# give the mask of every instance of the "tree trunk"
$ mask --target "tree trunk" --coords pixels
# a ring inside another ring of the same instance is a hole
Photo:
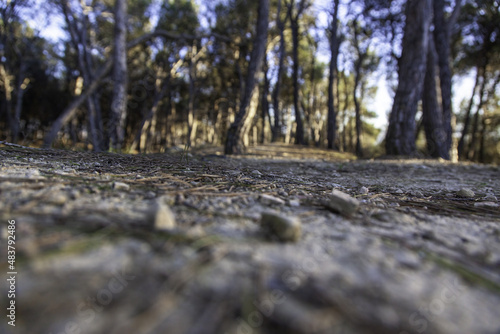
[[[92,78],[90,81],[85,81],[86,89],[83,93],[74,99],[70,104],[62,113],[52,125],[51,130],[45,135],[43,147],[47,148],[50,147],[57,136],[58,133],[65,124],[74,117],[78,107],[94,93],[113,67],[114,58],[113,60],[112,58],[107,60]],[[140,44],[148,41],[156,37],[161,37],[175,39],[181,38],[188,39],[194,39],[193,36],[178,35],[160,30],[154,32],[145,34],[133,40],[126,44],[126,48],[130,49]],[[172,119],[175,119],[175,107],[172,110]],[[174,143],[175,136],[172,131],[172,143]],[[2,75],[2,66],[0,66],[0,75]],[[174,128],[173,123],[170,128]]]
[[[75,114],[78,108],[83,102],[87,100],[90,95],[94,93],[101,83],[103,79],[107,76],[112,67],[113,61],[108,60],[100,71],[95,79],[88,87],[84,92],[71,102],[71,103],[56,120],[52,125],[51,130],[45,135],[43,147],[48,149],[52,144],[56,137],[59,131]]]
[[[355,153],[358,158],[363,156],[362,150],[361,139],[362,126],[361,117],[361,107],[360,98],[358,98],[357,93],[358,87],[361,80],[361,65],[363,60],[363,56],[359,54],[359,58],[356,62],[355,67],[355,80],[353,90],[353,100],[355,107],[355,124],[356,140]]]
[[[485,145],[486,137],[487,119],[485,114],[484,113],[482,119],[481,123],[480,140],[479,146],[478,161],[478,162],[483,163],[485,162]]]
[[[20,60],[19,71],[16,86],[16,93],[17,91],[16,101],[14,109],[13,127],[12,132],[13,142],[17,143],[19,139],[20,128],[21,124],[21,115],[23,100],[23,96],[26,89],[27,83],[29,83],[29,79],[25,77],[26,67],[26,63],[22,59]]]
[[[111,118],[109,127],[109,131],[111,143],[111,147],[115,150],[121,150],[124,140],[125,133],[124,129],[127,110],[127,81],[128,77],[127,70],[127,52],[126,37],[127,31],[126,27],[127,19],[127,0],[116,0],[115,5],[115,24],[113,58],[114,58],[113,77],[114,86],[111,107]]]
[[[361,115],[361,104],[363,100],[364,89],[363,84],[359,87],[363,80],[362,66],[368,51],[368,46],[365,51],[361,50],[359,39],[359,32],[357,19],[353,21],[353,35],[354,39],[353,43],[357,54],[357,58],[354,64],[354,83],[352,91],[353,100],[355,108],[355,124],[356,140],[355,153],[358,158],[363,156],[361,141],[362,126]],[[358,87],[361,92],[358,97]]]
[[[417,111],[417,106],[420,99],[424,79],[428,42],[428,37],[431,18],[431,0],[409,0],[406,4],[405,15],[406,13],[406,21],[402,46],[402,54],[399,62],[398,79],[398,84],[389,121],[388,131],[386,137],[386,153],[390,155],[410,155],[414,154],[416,150],[415,139],[415,132],[416,128],[415,119],[415,115]]]
[[[452,143],[452,128],[451,124],[452,114],[452,74],[450,66],[450,47],[451,29],[454,24],[460,10],[462,0],[457,0],[453,14],[447,22],[445,19],[444,8],[445,4],[445,0],[433,0],[434,8],[434,32],[435,48],[437,52],[437,61],[439,68],[439,73],[441,93],[441,102],[443,122],[443,128],[446,136],[445,147],[446,151],[450,152]],[[449,153],[447,153],[448,158],[444,158],[449,160]]]
[[[292,53],[293,59],[293,70],[292,74],[293,88],[293,102],[295,114],[296,124],[295,140],[295,144],[300,145],[305,145],[304,132],[304,126],[302,116],[299,107],[299,85],[298,81],[299,63],[298,57],[299,37],[299,19],[301,12],[300,10],[296,15],[290,14],[292,33],[293,49]],[[289,7],[289,11],[291,12],[294,4],[292,3]]]
[[[241,99],[240,108],[235,120],[231,125],[228,131],[225,149],[225,154],[238,154],[243,153],[246,149],[244,141],[244,137],[248,134],[250,118],[251,100],[255,93],[257,78],[261,71],[263,60],[265,56],[268,26],[269,4],[269,0],[259,0],[257,26],[254,46],[251,55],[246,81],[244,93]]]
[[[191,48],[191,57],[189,65],[189,84],[188,117],[188,129],[187,144],[189,148],[196,139],[197,123],[194,106],[195,90],[195,80],[196,76],[195,69],[195,65],[196,60],[195,59],[194,54],[196,54],[196,47],[194,44]]]
[[[89,41],[87,37],[88,22],[87,11],[82,9],[83,14],[78,20],[76,15],[71,10],[68,0],[60,0],[60,4],[71,39],[71,43],[77,55],[78,68],[84,80],[84,84],[88,86],[94,82],[95,77],[92,59],[88,46]],[[103,143],[103,135],[102,118],[100,110],[98,98],[96,96],[95,92],[87,96],[87,106],[89,130],[94,151],[100,151],[108,145]],[[85,6],[81,2],[80,6]]]
[[[338,108],[338,101],[335,101],[336,93],[338,89],[338,57],[340,42],[337,32],[338,26],[338,14],[339,0],[334,0],[334,8],[332,14],[332,22],[329,31],[330,57],[328,83],[328,94],[327,135],[327,145],[328,149],[337,149],[335,141],[336,139],[336,121],[337,113],[336,108]]]
[[[467,152],[465,152],[465,138],[468,133],[470,122],[472,109],[474,104],[474,98],[476,94],[476,90],[478,89],[481,76],[481,68],[478,66],[476,70],[476,77],[474,86],[472,94],[470,98],[469,103],[467,107],[462,130],[461,136],[457,147],[458,155],[459,159],[465,159],[467,155]],[[483,86],[480,90],[484,90]],[[484,67],[482,70],[484,71]]]
[[[166,94],[170,83],[170,77],[168,76],[164,79],[157,78],[155,93],[152,106],[148,113],[144,115],[141,124],[132,144],[131,143],[130,151],[135,151],[138,145],[139,147],[138,151],[142,153],[147,152],[144,150],[147,146],[148,130],[152,128],[153,118],[157,117],[157,112],[161,101]],[[157,81],[163,81],[160,83]]]
[[[261,101],[261,116],[262,128],[261,135],[259,141],[259,142],[263,144],[265,140],[266,118],[269,114],[269,88],[268,67],[266,59],[264,57],[264,82],[262,90]]]
[[[444,159],[449,159],[449,149],[447,141],[447,132],[446,121],[438,101],[437,93],[436,72],[436,59],[437,57],[432,34],[429,34],[429,41],[426,72],[425,76],[422,102],[423,112],[423,123],[425,131],[428,155],[429,153],[431,157],[440,157]]]
[[[6,66],[0,62],[0,79],[3,83],[3,88],[5,101],[2,105],[3,112],[5,113],[8,126],[11,130],[11,134],[13,137],[13,129],[15,126],[13,123],[11,112],[12,100],[12,83],[11,85],[12,76],[8,72]]]
[[[276,142],[281,135],[281,112],[279,106],[279,95],[281,84],[284,64],[285,56],[285,44],[284,29],[285,23],[288,17],[288,13],[284,21],[282,21],[280,17],[281,9],[281,0],[278,0],[277,14],[277,18],[276,23],[279,30],[280,35],[279,56],[278,70],[276,83],[272,94],[274,115],[274,124],[272,132],[272,142]]]
[[[482,118],[486,117],[485,116],[485,110],[482,109],[484,105],[487,101],[491,101],[496,92],[496,88],[500,81],[500,75],[497,76],[497,78],[493,79],[493,82],[490,87],[486,90],[486,86],[489,81],[488,74],[487,72],[483,72],[483,82],[479,94],[479,100],[476,112],[474,116],[474,120],[472,129],[471,134],[471,139],[469,143],[468,148],[467,156],[469,160],[473,160],[477,161],[479,159],[478,154],[477,142],[480,138],[479,127],[480,117],[481,119],[480,111],[483,110]]]

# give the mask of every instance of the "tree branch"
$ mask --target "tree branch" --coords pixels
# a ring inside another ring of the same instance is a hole
[[[84,92],[73,101],[54,122],[50,131],[45,137],[43,147],[47,148],[51,146],[61,128],[74,116],[78,108],[86,99],[89,95],[93,94],[103,80],[110,72],[113,66],[113,60],[111,57],[97,73],[95,78]],[[163,30],[157,30],[143,35],[127,43],[127,49],[130,49],[138,45],[157,37],[162,37],[168,39],[184,40],[189,41],[212,37],[228,42],[233,42],[230,38],[222,35],[213,33],[209,34],[196,35],[182,34],[178,34]]]

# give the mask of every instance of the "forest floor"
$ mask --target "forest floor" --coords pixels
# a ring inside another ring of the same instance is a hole
[[[329,151],[277,145],[253,147],[247,156],[224,157],[216,147],[187,152],[175,148],[164,154],[136,155],[33,149],[11,146],[0,147],[1,272],[16,279],[3,283],[0,298],[3,312],[0,333],[226,333],[230,334],[267,333],[500,333],[500,167],[496,166],[420,160],[350,160],[348,156]],[[6,262],[8,236],[15,234],[15,263]],[[15,299],[15,327],[10,326],[7,307]]]

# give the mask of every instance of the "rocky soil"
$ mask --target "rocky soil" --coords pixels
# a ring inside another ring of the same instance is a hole
[[[6,308],[12,299],[8,295],[9,286],[3,278],[0,299],[3,311],[0,333],[242,333],[399,333],[500,333],[500,167],[424,160],[348,160],[338,153],[277,145],[253,148],[248,156],[224,157],[215,148],[189,152],[180,149],[157,155],[129,155],[33,149],[9,145],[0,148],[1,273],[4,278],[10,271],[7,260],[8,226],[15,219],[16,327],[9,326]]]

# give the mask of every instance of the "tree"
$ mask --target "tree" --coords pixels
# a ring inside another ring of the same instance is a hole
[[[338,88],[338,57],[341,39],[337,31],[338,29],[338,22],[339,0],[333,0],[333,9],[331,12],[331,21],[327,33],[329,38],[330,54],[329,72],[328,81],[328,101],[327,130],[327,146],[329,149],[333,149],[337,148],[335,143],[336,137],[336,129],[337,125],[336,123],[338,103],[335,99]]]
[[[426,60],[428,45],[428,37],[431,18],[431,0],[409,0],[406,5],[405,13],[406,15],[406,21],[402,46],[402,54],[399,62],[398,77],[398,85],[395,96],[391,113],[389,119],[389,123],[385,145],[387,154],[392,155],[412,155],[416,152],[415,137],[416,128],[415,117],[417,110],[417,106],[421,96],[426,65]]]
[[[450,159],[449,153],[450,149],[448,146],[447,133],[448,129],[447,124],[449,120],[442,110],[437,97],[436,68],[436,62],[437,54],[433,36],[429,33],[426,71],[424,81],[423,97],[422,98],[423,124],[426,136],[427,152],[433,157],[440,157],[444,159]]]
[[[441,97],[442,123],[445,137],[444,150],[439,154],[442,158],[449,159],[449,154],[452,144],[452,127],[451,122],[453,113],[452,108],[452,74],[450,66],[451,59],[450,54],[452,30],[460,12],[463,0],[456,0],[454,9],[451,15],[447,20],[445,17],[445,0],[433,0],[433,12],[434,34],[433,38],[436,51],[429,50],[428,52],[436,52],[439,71]],[[435,48],[430,45],[433,50]]]
[[[362,107],[363,101],[367,92],[367,77],[377,69],[380,59],[380,58],[373,53],[370,47],[372,30],[363,24],[356,16],[351,23],[352,39],[351,43],[354,50],[355,59],[354,60],[354,84],[352,92],[355,111],[356,148],[355,152],[358,157],[362,157],[363,153],[361,141],[362,129]]]
[[[280,99],[279,101],[281,83],[283,75],[285,55],[286,51],[285,46],[285,38],[284,33],[286,21],[288,20],[288,10],[285,19],[282,19],[281,16],[282,0],[278,0],[276,18],[276,23],[279,33],[279,39],[280,37],[279,45],[278,66],[276,82],[272,93],[272,97],[274,114],[274,125],[272,129],[272,141],[276,142],[281,135]]]
[[[250,102],[255,99],[257,78],[261,71],[265,55],[267,36],[269,8],[269,0],[259,0],[256,32],[255,39],[249,65],[243,94],[240,105],[239,111],[234,121],[229,128],[225,148],[225,153],[230,154],[243,153],[246,148],[243,139],[249,130],[250,122],[254,116],[255,110]]]
[[[112,77],[114,84],[113,94],[111,106],[111,118],[109,128],[109,135],[111,142],[111,147],[116,150],[121,150],[123,143],[125,134],[124,129],[127,107],[127,82],[128,78],[127,65],[127,54],[126,41],[127,31],[126,27],[127,21],[127,0],[115,0],[115,26],[114,41],[113,58],[114,60]]]
[[[12,141],[17,143],[21,129],[21,115],[23,103],[23,97],[30,82],[29,72],[30,66],[35,60],[37,56],[35,50],[38,49],[36,45],[32,30],[27,27],[20,16],[19,12],[22,8],[30,5],[26,0],[13,0],[2,4],[0,7],[0,87],[2,87],[4,103],[0,111],[0,115],[5,113],[5,118],[10,129]]]
[[[83,86],[90,87],[96,76],[96,65],[99,61],[97,57],[91,52],[98,49],[95,45],[95,40],[88,36],[95,36],[98,30],[93,22],[88,18],[90,13],[85,3],[81,2],[76,5],[68,0],[53,0],[62,13],[66,24],[67,31],[69,32],[72,50],[77,59],[79,76],[83,77]],[[88,116],[89,130],[94,151],[106,150],[108,145],[104,133],[102,115],[99,100],[99,95],[97,91],[88,94],[86,101]]]
[[[295,140],[295,144],[303,145],[306,144],[304,134],[304,123],[302,114],[299,108],[299,51],[298,53],[299,45],[299,37],[300,35],[299,20],[306,8],[311,4],[306,0],[301,0],[297,3],[293,0],[288,0],[287,5],[291,24],[292,36],[292,44],[293,48],[292,52],[293,64],[292,78],[293,84],[293,102],[295,114],[296,125]]]
[[[495,92],[497,71],[500,71],[500,63],[497,55],[500,51],[500,3],[486,0],[468,2],[463,6],[460,20],[461,32],[474,38],[464,39],[460,46],[457,67],[463,71],[474,69],[476,73],[476,79],[472,95],[464,112],[462,131],[458,144],[458,154],[461,159],[477,159],[480,149],[476,146],[480,140],[479,127],[481,122],[480,115],[484,113],[484,105],[489,102],[487,95],[491,96],[490,92]],[[473,108],[476,110],[471,121]]]

